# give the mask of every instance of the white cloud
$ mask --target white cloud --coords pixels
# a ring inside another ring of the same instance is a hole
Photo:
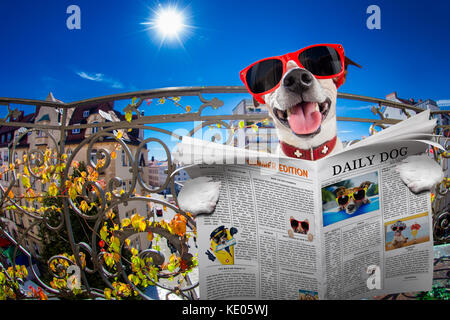
[[[369,110],[374,106],[372,105],[367,105],[365,106],[350,107],[346,106],[337,106],[337,109],[342,110]]]
[[[124,84],[119,81],[108,77],[101,73],[90,73],[90,74],[83,71],[77,71],[76,74],[82,78],[87,80],[105,83],[113,88],[120,89],[124,88]]]

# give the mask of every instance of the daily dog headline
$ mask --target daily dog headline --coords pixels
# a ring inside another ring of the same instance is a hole
[[[277,172],[305,178],[309,178],[311,173],[306,169],[291,165],[287,165],[279,163],[279,158],[271,156],[270,159],[259,160],[263,157],[256,157],[250,153],[248,158],[230,156],[226,149],[227,156],[223,159],[224,150],[216,149],[212,152],[209,148],[201,150],[210,152],[204,152],[202,158],[205,164],[244,164],[251,166],[255,166],[266,169],[273,170],[275,174]],[[408,146],[403,146],[398,148],[394,148],[390,150],[377,153],[351,160],[349,160],[342,164],[337,164],[331,165],[333,176],[335,176],[355,170],[383,163],[392,160],[398,160],[398,158],[407,156],[408,152]],[[196,153],[197,158],[201,153]]]
[[[374,160],[377,154],[372,154],[374,155],[367,156],[349,161],[342,165],[337,164],[332,166],[333,170],[333,176],[334,176],[351,171],[373,165],[374,164]],[[387,152],[384,151],[379,153],[378,154],[379,163],[383,163],[389,160],[395,160],[399,157],[403,157],[407,155],[407,151],[408,147],[402,147],[400,148],[395,148]]]

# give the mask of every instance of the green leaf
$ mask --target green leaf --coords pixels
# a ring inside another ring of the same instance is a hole
[[[56,196],[58,192],[58,188],[55,183],[52,183],[49,188],[49,195],[52,196]]]
[[[29,178],[27,176],[23,175],[21,178],[22,183],[25,188],[27,189],[31,187]]]
[[[113,251],[119,253],[120,251],[120,241],[118,237],[112,236],[111,239],[111,246],[112,250],[115,250]]]
[[[125,113],[125,117],[126,121],[131,122],[132,118],[132,111],[130,111],[132,110],[128,111]]]
[[[102,240],[106,241],[106,239],[108,235],[107,226],[103,226],[101,230],[100,231],[100,236]]]

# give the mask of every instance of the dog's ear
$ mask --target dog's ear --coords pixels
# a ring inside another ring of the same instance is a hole
[[[360,187],[363,188],[367,188],[373,183],[369,181],[365,181],[361,183]]]
[[[342,84],[344,84],[346,80],[347,74],[347,70],[349,65],[353,65],[359,68],[361,68],[363,67],[346,56],[345,58],[344,65],[344,73],[343,80]]]
[[[341,186],[337,188],[334,192],[336,196],[338,196],[343,193],[344,193],[344,192],[347,188],[343,186]]]

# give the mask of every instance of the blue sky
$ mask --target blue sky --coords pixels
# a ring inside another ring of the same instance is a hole
[[[311,44],[328,42],[343,44],[347,55],[362,65],[364,69],[350,68],[347,82],[339,91],[383,98],[390,92],[397,91],[400,97],[433,100],[450,99],[450,42],[449,1],[316,1],[242,1],[235,0],[149,1],[141,0],[123,1],[53,0],[33,1],[1,0],[0,5],[0,38],[2,45],[0,52],[0,96],[44,99],[51,90],[57,98],[67,102],[121,92],[178,86],[241,85],[238,72],[247,65],[261,58],[287,53]],[[184,12],[186,24],[190,26],[180,37],[182,44],[176,41],[161,42],[159,35],[153,30],[148,31],[141,23],[151,19],[159,6],[164,7],[175,6]],[[341,100],[338,104],[338,115],[372,117],[367,104]],[[70,30],[66,28],[67,6],[77,4],[81,10],[81,30]],[[369,30],[366,26],[367,6],[377,4],[381,10],[381,30]],[[159,106],[155,102],[145,109],[146,114],[160,114],[182,111],[168,104]],[[339,125],[340,134],[360,133],[362,126],[344,123]],[[229,113],[241,97],[227,97],[221,113]]]

